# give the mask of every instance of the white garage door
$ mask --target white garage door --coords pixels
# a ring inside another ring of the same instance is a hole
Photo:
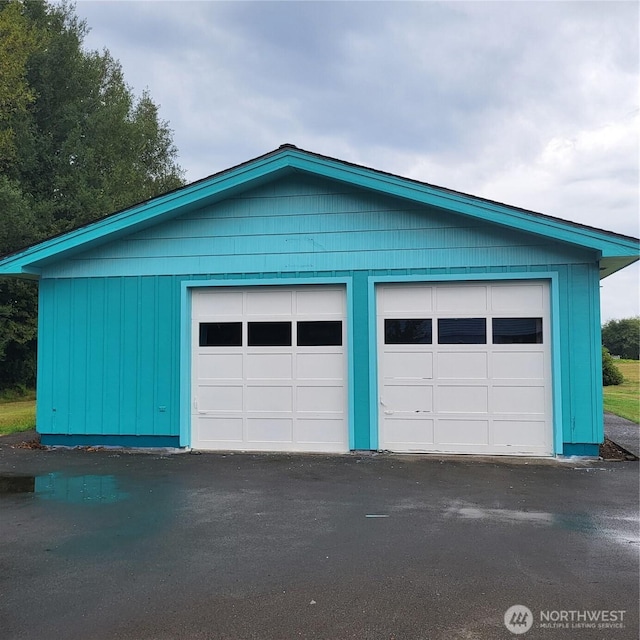
[[[343,287],[311,286],[296,288],[273,287],[231,288],[227,287],[194,289],[192,299],[192,385],[193,393],[191,447],[199,449],[216,450],[294,451],[346,452],[349,448],[346,414],[345,291]]]
[[[524,283],[406,284],[382,285],[377,288],[377,307],[379,419],[379,448],[400,452],[446,452],[450,453],[552,455],[552,425],[549,292],[547,282],[529,282]]]

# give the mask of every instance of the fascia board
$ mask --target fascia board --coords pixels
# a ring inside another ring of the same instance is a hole
[[[28,279],[35,280],[39,279],[41,271],[40,269],[27,266],[15,265],[14,262],[7,260],[5,265],[5,262],[0,263],[0,276],[22,276],[23,279]]]

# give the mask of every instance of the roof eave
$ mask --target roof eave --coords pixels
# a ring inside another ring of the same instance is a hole
[[[638,257],[621,257],[617,256],[615,257],[603,257],[600,261],[600,278],[601,280],[637,262],[640,258]]]
[[[0,260],[0,274],[37,277],[38,267],[78,252],[84,251],[197,208],[219,201],[289,171],[300,171],[451,212],[598,252],[604,258],[624,258],[629,265],[640,257],[640,241],[635,239],[490,201],[320,155],[285,145],[279,149],[242,164],[143,203],[139,204],[90,224],[46,241]],[[606,272],[607,276],[622,267]]]

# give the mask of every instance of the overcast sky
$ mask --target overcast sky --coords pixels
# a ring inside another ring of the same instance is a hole
[[[121,62],[126,80],[138,94],[147,87],[173,132],[187,180],[196,180],[271,150],[286,142],[313,151],[419,180],[636,237],[640,236],[639,203],[639,4],[635,2],[203,2],[120,1],[94,2],[79,0],[75,9],[91,29],[85,43],[88,49],[107,49]],[[639,290],[640,270],[636,264],[601,282],[603,320],[640,314]]]

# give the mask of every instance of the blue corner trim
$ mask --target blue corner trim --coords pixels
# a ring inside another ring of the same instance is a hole
[[[563,452],[563,456],[578,456],[599,457],[599,444],[581,443],[564,443]]]
[[[553,438],[553,454],[560,455],[564,454],[563,434],[562,389],[562,363],[561,342],[560,338],[561,334],[560,324],[561,310],[558,277],[558,273],[549,273],[545,275],[550,282],[551,349],[551,364],[552,372],[551,376],[552,392]]]
[[[181,447],[189,447],[191,443],[191,368],[192,364],[191,359],[191,288],[188,283],[183,281],[181,285],[180,340],[180,414],[179,441]]]
[[[378,373],[377,319],[376,282],[380,282],[380,278],[372,277],[368,277],[368,306],[369,328],[369,348],[371,356],[369,361],[370,399],[371,414],[370,421],[370,448],[373,450],[379,450],[379,431],[380,427],[379,406],[379,396],[380,398]]]
[[[49,446],[65,446],[69,447],[88,446],[102,446],[136,448],[147,448],[151,447],[160,448],[179,448],[179,436],[150,436],[104,435],[99,434],[93,435],[41,434],[40,439],[42,445]]]

